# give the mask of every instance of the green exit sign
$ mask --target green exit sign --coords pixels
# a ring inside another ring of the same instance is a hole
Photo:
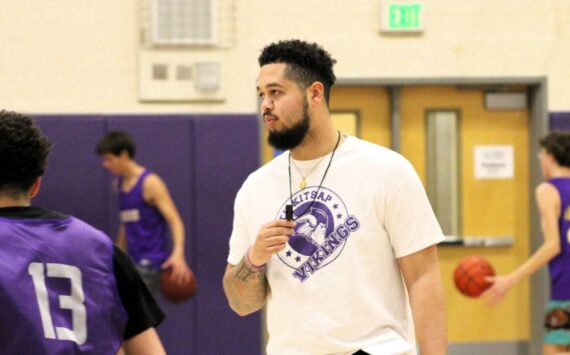
[[[383,8],[382,21],[382,30],[389,32],[423,32],[424,28],[423,22],[424,8],[423,4],[420,2],[386,2]]]

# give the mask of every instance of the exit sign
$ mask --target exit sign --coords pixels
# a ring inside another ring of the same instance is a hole
[[[420,2],[390,2],[388,1],[384,3],[382,14],[382,31],[389,32],[424,32],[424,5]]]

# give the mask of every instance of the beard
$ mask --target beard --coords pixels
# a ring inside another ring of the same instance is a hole
[[[306,136],[310,126],[310,119],[308,109],[308,104],[305,98],[303,109],[302,119],[291,127],[284,128],[280,131],[269,131],[268,143],[273,147],[279,150],[290,150],[300,145]]]

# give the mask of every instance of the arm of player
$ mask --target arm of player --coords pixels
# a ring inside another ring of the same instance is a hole
[[[127,252],[127,244],[126,233],[124,224],[121,224],[119,227],[118,231],[117,240],[116,244],[122,251]]]
[[[113,248],[113,271],[116,281],[117,293],[127,317],[123,332],[123,346],[127,351],[128,354],[164,354],[164,350],[162,346],[155,330],[158,325],[164,320],[164,314],[148,289],[142,280],[131,258],[130,258],[117,247]]]
[[[447,353],[447,344],[446,316],[444,294],[436,246],[431,246],[417,252],[397,259],[405,283],[408,291],[414,322],[415,329],[420,349],[422,355],[429,355],[433,354],[442,355]]]
[[[541,247],[523,264],[510,274],[487,278],[493,284],[483,295],[487,300],[487,304],[492,306],[500,303],[512,287],[520,281],[528,277],[541,268],[560,253],[560,243],[558,219],[560,212],[560,197],[555,187],[548,183],[542,183],[536,189],[535,194],[540,215],[541,225],[544,241]]]
[[[272,255],[284,249],[290,237],[293,233],[294,222],[282,220],[278,220],[269,223],[261,227],[254,244],[246,253],[240,262],[235,266],[228,264],[223,280],[223,287],[230,306],[235,312],[241,316],[245,316],[262,308],[265,304],[267,295],[268,285],[265,265]]]
[[[156,175],[152,174],[145,180],[144,189],[145,199],[150,203],[157,207],[169,225],[173,241],[173,249],[171,254],[167,260],[162,265],[163,270],[172,267],[172,276],[180,283],[188,280],[190,276],[190,271],[185,259],[185,253],[184,249],[185,239],[185,232],[183,224],[177,209],[170,195],[166,184]]]
[[[127,340],[123,343],[123,347],[128,355],[162,355],[166,353],[158,336],[156,332],[155,328],[149,328],[143,332]]]

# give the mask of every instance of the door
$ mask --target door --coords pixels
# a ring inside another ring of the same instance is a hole
[[[506,342],[528,341],[530,332],[529,284],[527,280],[515,287],[505,299],[502,305],[496,308],[488,308],[481,299],[470,299],[460,294],[453,285],[453,272],[460,259],[468,255],[480,255],[488,259],[499,274],[510,272],[527,259],[529,251],[529,219],[528,128],[529,114],[527,109],[511,110],[489,110],[484,107],[484,92],[480,89],[435,86],[405,87],[401,90],[401,153],[411,161],[428,190],[432,190],[430,197],[433,206],[437,206],[437,195],[446,205],[439,212],[440,222],[448,234],[476,237],[512,237],[512,246],[480,248],[469,248],[458,246],[440,247],[440,257],[446,295],[449,343],[501,341]],[[442,139],[434,131],[450,130],[455,133],[442,133],[449,138],[449,153],[437,156],[435,152]],[[434,176],[442,176],[438,194],[433,192]],[[492,160],[498,157],[499,164]],[[457,206],[451,209],[455,201]]]

